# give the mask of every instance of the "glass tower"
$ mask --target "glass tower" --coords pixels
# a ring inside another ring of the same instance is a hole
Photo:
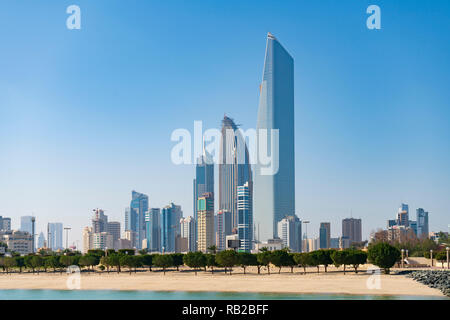
[[[136,232],[136,242],[138,248],[142,248],[142,243],[145,238],[146,240],[146,233],[145,214],[148,210],[148,202],[149,204],[148,196],[144,194],[136,192],[137,191],[132,191],[132,199],[130,205],[130,217],[134,217],[134,219],[129,219],[129,221],[135,220],[135,225],[131,225],[129,230]]]
[[[214,193],[214,165],[212,157],[203,148],[203,155],[197,159],[196,168],[196,177],[193,182],[193,203],[194,229],[194,235],[195,239],[193,243],[192,251],[196,251],[197,235],[196,233],[197,229],[197,223],[198,219],[197,215],[198,211],[198,198],[202,196],[205,193]]]
[[[238,186],[237,191],[237,200],[238,222],[238,234],[240,242],[239,252],[250,252],[253,248],[253,222],[252,201],[248,182],[242,186]]]
[[[219,162],[218,166],[219,174],[219,210],[226,210],[231,212],[231,225],[233,230],[238,227],[237,198],[237,187],[244,185],[247,181],[249,184],[249,191],[252,196],[253,192],[252,174],[248,149],[245,140],[232,118],[225,116],[222,121],[221,138],[221,145],[219,155]]]
[[[294,62],[291,56],[274,36],[269,33],[267,37],[267,41],[263,77],[260,89],[260,97],[257,122],[258,160],[255,166],[254,179],[254,207],[255,219],[260,225],[261,240],[277,237],[277,224],[284,216],[293,216],[295,212],[295,184],[294,119]],[[269,150],[278,150],[278,156],[272,155],[274,174],[266,174],[261,170],[269,167],[262,164],[261,157],[262,150],[259,146],[266,141]],[[278,145],[276,145],[277,140],[275,138],[272,146],[270,136],[277,133],[271,129],[278,130]]]

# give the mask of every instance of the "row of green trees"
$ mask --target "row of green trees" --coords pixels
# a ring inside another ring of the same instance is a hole
[[[130,273],[142,267],[147,268],[152,272],[152,267],[161,268],[165,274],[167,269],[175,267],[178,271],[180,266],[187,265],[197,274],[198,270],[209,268],[213,274],[215,268],[222,268],[231,275],[234,266],[242,267],[245,275],[248,266],[256,266],[259,275],[263,266],[270,275],[270,265],[277,267],[280,274],[283,267],[289,267],[292,273],[295,267],[301,267],[306,274],[306,267],[317,267],[317,272],[320,273],[320,266],[324,267],[325,273],[330,265],[338,267],[343,266],[344,274],[347,266],[351,266],[357,274],[359,266],[365,264],[367,260],[383,269],[388,273],[390,268],[400,259],[400,250],[386,243],[379,243],[369,246],[367,253],[361,250],[352,249],[342,250],[319,250],[307,253],[292,253],[285,249],[284,250],[268,251],[265,247],[257,254],[228,250],[215,253],[190,252],[186,254],[177,253],[171,254],[148,254],[141,250],[139,255],[135,255],[134,250],[100,250],[91,250],[85,255],[71,252],[67,252],[63,255],[41,253],[36,255],[5,257],[0,257],[0,265],[7,274],[12,268],[17,268],[21,272],[24,267],[34,272],[45,271],[61,272],[71,265],[76,265],[89,271],[93,271],[96,266],[101,270],[110,272],[113,267],[120,274],[121,268],[126,267]]]

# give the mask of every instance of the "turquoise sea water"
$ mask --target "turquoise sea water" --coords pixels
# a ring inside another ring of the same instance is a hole
[[[179,292],[157,291],[130,291],[108,290],[75,290],[71,291],[67,290],[0,290],[0,300],[281,300],[285,299],[290,300],[384,300],[438,300],[449,299],[445,297],[405,296],[388,296],[366,295],[346,295],[324,294],[282,294],[260,293],[234,293],[212,292]]]

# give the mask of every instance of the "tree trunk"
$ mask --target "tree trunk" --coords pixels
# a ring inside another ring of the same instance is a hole
[[[325,272],[327,272],[327,265],[325,265]]]
[[[246,274],[246,267],[245,266],[243,267],[244,275]]]
[[[281,267],[279,267],[279,275],[281,272]]]
[[[318,274],[319,272],[319,266],[317,266]]]
[[[344,266],[344,274],[345,276],[346,267],[345,263]]]
[[[291,265],[291,273],[293,273],[294,266],[293,268]]]
[[[260,274],[260,272],[261,266],[257,266],[258,274]]]

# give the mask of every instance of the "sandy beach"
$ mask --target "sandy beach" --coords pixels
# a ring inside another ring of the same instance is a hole
[[[221,270],[213,273],[201,271],[196,275],[189,268],[180,268],[181,272],[172,270],[164,275],[162,271],[157,269],[151,272],[141,270],[136,273],[129,274],[126,269],[119,274],[115,272],[91,273],[81,273],[80,282],[80,290],[140,290],[163,291],[209,291],[232,292],[250,292],[316,294],[320,293],[339,294],[374,295],[444,296],[440,291],[426,286],[402,275],[395,274],[374,276],[369,274],[363,269],[357,274],[351,271],[344,275],[341,269],[330,267],[327,273],[322,270],[319,275],[316,268],[308,268],[306,275],[301,273],[303,269],[295,268],[293,275],[287,267],[278,275],[278,268],[271,269],[271,274],[267,275],[267,270],[263,268],[259,276],[255,268],[247,268],[247,272],[244,276],[242,268],[233,268],[233,275],[226,274]],[[65,273],[42,273],[36,274],[28,273],[0,274],[0,289],[54,289],[63,290],[68,289],[67,282],[69,276]]]

